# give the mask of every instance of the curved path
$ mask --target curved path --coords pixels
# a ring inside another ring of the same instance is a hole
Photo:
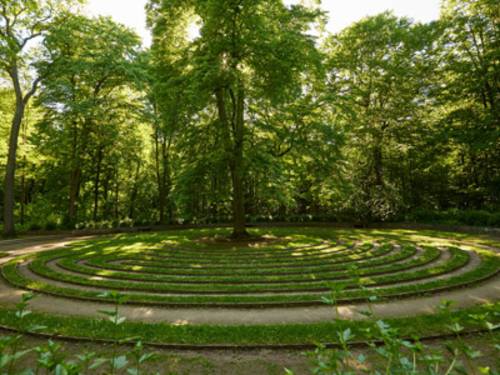
[[[224,325],[247,324],[310,323],[331,320],[337,313],[329,306],[272,308],[258,309],[230,308],[173,308],[157,306],[141,306],[125,305],[120,307],[120,313],[132,321],[155,322],[165,322],[177,324],[219,324]],[[372,304],[373,311],[377,317],[381,318],[410,316],[434,312],[442,300],[451,300],[455,302],[454,307],[463,308],[500,299],[500,274],[487,281],[469,288],[442,292],[431,295],[401,300],[395,300]],[[38,293],[37,298],[30,302],[30,308],[34,311],[54,314],[93,317],[101,316],[97,310],[112,309],[112,304],[88,301],[75,300]],[[85,239],[65,236],[51,236],[40,238],[30,238],[0,242],[0,252],[6,252],[10,255],[0,259],[0,266],[15,256],[33,253],[62,247],[74,241]],[[20,296],[26,291],[9,285],[0,277],[0,306],[12,306],[19,302]],[[368,305],[360,303],[338,306],[339,317],[351,319],[364,319],[362,312],[368,309]],[[499,249],[490,247],[487,249],[499,252]]]

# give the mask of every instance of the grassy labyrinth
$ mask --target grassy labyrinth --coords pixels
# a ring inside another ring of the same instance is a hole
[[[173,306],[240,307],[256,308],[270,306],[278,307],[323,305],[322,297],[331,297],[332,289],[339,304],[365,301],[376,296],[379,300],[413,296],[466,286],[490,278],[498,272],[500,262],[494,251],[473,249],[430,236],[412,236],[391,232],[336,231],[323,229],[260,230],[259,234],[264,234],[264,240],[238,244],[213,240],[213,235],[224,232],[203,230],[113,236],[78,242],[66,247],[15,258],[1,268],[2,275],[8,283],[22,288],[70,298],[94,300],[109,300],[104,291],[116,291],[127,296],[126,303]]]

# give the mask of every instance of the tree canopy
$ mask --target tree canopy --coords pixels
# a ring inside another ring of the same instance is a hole
[[[430,219],[440,212],[454,213],[456,219],[465,211],[484,224],[493,223],[500,207],[499,8],[495,0],[443,0],[440,19],[424,24],[386,12],[360,20],[333,36],[322,28],[329,17],[317,5],[291,5],[281,0],[149,0],[145,10],[153,39],[151,47],[142,47],[138,35],[109,18],[84,16],[74,1],[22,0],[0,2],[0,67],[4,78],[0,92],[0,138],[7,140],[0,145],[0,171],[6,176],[3,188],[4,232],[12,235],[15,222],[27,228],[79,227],[232,222],[234,237],[245,236],[247,222],[324,220],[358,222]]]

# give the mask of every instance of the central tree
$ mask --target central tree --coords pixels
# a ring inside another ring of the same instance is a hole
[[[149,5],[149,16],[155,38],[153,49],[174,33],[179,36],[176,25],[183,23],[187,28],[186,15],[197,21],[201,34],[189,43],[178,43],[185,57],[184,77],[189,84],[184,99],[191,101],[194,121],[203,112],[213,112],[216,119],[213,123],[217,127],[221,145],[229,172],[232,188],[233,237],[243,237],[247,235],[245,227],[245,179],[247,167],[245,161],[246,141],[258,112],[252,110],[259,103],[276,107],[294,99],[306,89],[303,84],[302,74],[319,62],[319,55],[316,50],[314,37],[308,34],[323,14],[318,10],[307,8],[301,5],[287,6],[280,0],[152,0]]]

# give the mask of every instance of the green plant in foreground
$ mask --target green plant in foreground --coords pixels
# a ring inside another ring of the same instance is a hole
[[[495,370],[477,366],[472,360],[464,367],[461,362],[469,350],[469,355],[474,354],[475,349],[467,346],[467,351],[460,348],[444,355],[441,350],[424,345],[416,335],[410,340],[401,339],[401,327],[393,327],[390,322],[379,320],[371,320],[364,323],[364,332],[355,332],[354,328],[345,328],[345,321],[339,320],[337,325],[332,326],[339,346],[338,350],[331,350],[321,345],[311,356],[314,363],[313,373],[320,375],[326,374],[337,375],[361,374],[442,375],[476,374],[498,374]],[[144,352],[142,341],[137,341],[133,349],[126,355],[121,354],[123,349],[118,350],[118,345],[136,340],[131,338],[116,337],[113,352],[109,357],[100,357],[93,353],[83,353],[71,359],[62,352],[60,345],[49,340],[47,344],[31,349],[21,350],[22,334],[15,337],[5,337],[0,339],[0,374],[13,374],[22,373],[29,374],[44,373],[65,374],[112,373],[143,374],[144,365],[155,358],[154,354]],[[486,327],[498,353],[498,343],[493,332],[496,325],[490,322],[498,318],[498,312],[494,310],[469,313],[468,318],[480,326]],[[119,305],[123,300],[121,295],[111,293],[109,297],[116,301],[115,308],[105,314],[107,322],[117,329],[122,329],[123,337],[128,332],[125,328],[126,322],[119,313]],[[440,309],[441,319],[449,322],[449,329],[453,329],[462,335],[462,320],[458,320],[452,311],[450,302],[445,302]],[[28,303],[33,298],[33,294],[25,294],[14,316],[28,326],[34,327],[28,320],[32,314],[28,309]],[[36,355],[36,368],[20,370],[20,361],[31,353]],[[369,349],[360,352],[353,348],[354,341],[363,341]],[[455,340],[455,345],[462,345]]]
[[[3,373],[4,369],[8,375],[13,372],[16,362],[24,357],[32,351],[31,349],[25,350],[19,350],[22,339],[22,335],[17,335],[13,337],[3,337],[0,343],[0,369]],[[26,328],[24,323],[27,316],[31,314],[31,312],[28,308],[29,301],[34,298],[34,293],[26,293],[21,296],[21,301],[16,306],[16,311],[15,315],[18,322],[17,327],[21,332]]]
[[[447,326],[450,332],[454,333],[454,340],[446,344],[449,353],[445,356],[442,351],[422,343],[419,337],[415,336],[410,340],[401,338],[399,329],[393,327],[385,321],[375,319],[372,307],[365,315],[372,319],[372,325],[366,328],[363,337],[363,342],[370,348],[367,354],[357,354],[351,345],[354,336],[350,328],[337,332],[339,345],[339,349],[328,349],[323,345],[319,345],[317,349],[310,354],[312,361],[312,373],[316,375],[335,375],[370,374],[377,375],[388,374],[412,375],[493,374],[498,374],[497,370],[479,366],[474,361],[482,356],[481,352],[465,342],[463,336],[464,328],[452,313],[451,308],[453,302],[444,300],[438,309],[444,316],[444,320],[450,322]],[[469,314],[469,318],[483,327],[487,328],[489,337],[494,345],[494,350],[498,353],[499,349],[498,340],[492,332],[499,326],[490,322],[488,313],[481,314]],[[293,374],[291,370],[286,370],[287,375]],[[497,318],[499,313],[493,312]],[[329,299],[326,303],[333,304]]]
[[[321,298],[321,301],[329,305],[333,306],[335,312],[335,316],[340,319],[340,314],[338,302],[339,297],[343,291],[346,287],[347,286],[343,283],[334,283],[331,288],[331,292],[330,296]]]
[[[86,374],[90,372],[99,371],[107,364],[108,368],[105,374],[114,374],[125,371],[131,375],[140,375],[144,364],[156,358],[154,353],[146,353],[141,340],[137,341],[130,353],[133,363],[132,367],[127,367],[129,360],[126,355],[118,354],[117,346],[126,342],[131,342],[134,338],[114,341],[113,352],[110,358],[100,357],[92,352],[77,355],[75,359],[68,359],[65,353],[61,352],[61,345],[49,339],[46,345],[21,350],[23,334],[14,336],[0,337],[0,374],[12,374],[16,373],[27,374],[39,374],[42,370],[46,373],[53,373],[57,375],[69,375]],[[34,332],[45,327],[25,324],[26,318],[31,312],[28,308],[29,303],[35,296],[31,293],[24,293],[20,302],[16,306],[15,316],[17,320],[17,328],[23,332]],[[124,297],[117,293],[112,292],[107,296],[115,300],[115,308],[111,311],[102,311],[115,326],[119,326],[125,322],[125,318],[119,315],[119,305],[124,302]],[[26,368],[18,370],[19,361],[31,353],[36,353],[36,365],[34,369]]]
[[[101,364],[109,363],[109,374],[116,374],[117,372],[125,369],[129,363],[129,358],[125,355],[118,353],[118,345],[129,342],[133,342],[137,338],[127,338],[120,340],[115,340],[114,342],[112,355],[110,359],[102,358],[98,359]],[[120,315],[119,310],[119,306],[126,302],[128,296],[115,292],[106,292],[101,295],[101,297],[113,300],[115,306],[113,310],[103,310],[99,312],[106,315],[108,319],[115,327],[119,327],[126,321],[125,317]],[[127,373],[131,375],[139,375],[141,372],[141,366],[155,357],[155,353],[144,353],[144,348],[142,343],[139,339],[136,343],[131,353],[133,358],[135,367],[127,368]]]

